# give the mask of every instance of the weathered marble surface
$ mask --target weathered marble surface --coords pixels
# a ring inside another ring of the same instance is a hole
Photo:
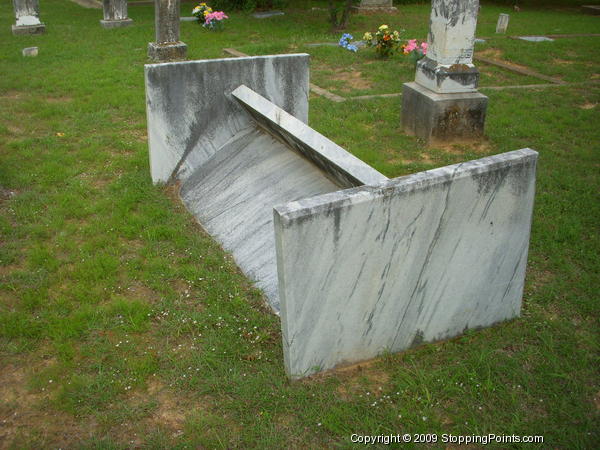
[[[500,34],[506,33],[507,28],[509,23],[510,16],[507,14],[499,14],[499,17],[497,23],[496,29],[496,33],[502,33]]]
[[[474,139],[483,137],[488,101],[488,97],[478,92],[454,94],[442,94],[434,92],[421,86],[417,82],[403,84],[402,107],[402,128],[409,135],[416,136],[428,142],[439,141],[447,141],[455,138]]]
[[[13,34],[17,35],[20,34],[40,34],[45,32],[45,25],[39,20],[39,0],[13,0],[13,4],[16,22],[12,27]]]
[[[316,167],[307,160],[259,128],[251,126],[237,134],[188,178],[182,185],[180,195],[186,206],[206,230],[221,243],[224,248],[232,253],[237,264],[248,277],[256,282],[257,286],[264,291],[273,310],[279,312],[278,286],[273,223],[273,206],[291,201],[324,193],[337,191],[341,188],[332,182]]]
[[[99,20],[103,27],[108,29],[128,26],[132,24],[133,20],[128,17],[128,13],[127,0],[103,0],[103,20]]]
[[[544,41],[550,42],[554,41],[554,39],[544,36],[518,36],[517,38],[521,40],[523,40],[531,42],[546,42]]]
[[[180,0],[155,0],[155,42],[148,43],[148,55],[149,59],[155,62],[165,62],[185,60],[187,55],[187,45],[180,41]]]
[[[432,0],[432,7],[428,40],[428,49],[427,56],[418,62],[415,81],[424,87],[439,93],[464,92],[472,92],[476,90],[479,78],[478,71],[472,63],[476,28],[479,5],[479,0]]]
[[[250,114],[259,126],[264,129],[301,155],[321,169],[337,185],[344,188],[377,183],[387,180],[385,176],[374,169],[304,123],[247,87],[243,85],[232,92],[232,96],[237,99]]]
[[[184,180],[200,167],[239,132],[251,125],[251,117],[231,96],[232,91],[243,84],[260,94],[303,122],[308,121],[309,58],[308,54],[298,54],[209,60],[145,65],[147,116],[152,180],[157,183],[175,179]]]
[[[293,202],[275,208],[275,229],[285,364],[288,376],[297,378],[342,364],[365,360],[389,351],[400,351],[421,343],[450,338],[470,328],[484,327],[519,315],[525,274],[534,194],[537,153],[529,148],[390,180],[375,186],[364,186]]]

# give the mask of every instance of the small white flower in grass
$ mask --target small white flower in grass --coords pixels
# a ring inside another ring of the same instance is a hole
[[[422,419],[423,421],[427,421],[427,417],[425,416],[423,416]]]
[[[320,421],[318,424],[317,422],[317,426],[319,426],[319,428],[322,424]]]

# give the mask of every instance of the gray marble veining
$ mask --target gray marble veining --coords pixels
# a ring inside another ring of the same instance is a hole
[[[165,182],[176,179],[183,180],[188,177],[239,131],[249,126],[251,118],[236,101],[232,101],[231,92],[243,83],[302,121],[308,122],[308,109],[309,55],[299,54],[179,62],[145,65],[147,115],[151,172],[154,183]]]
[[[241,131],[182,183],[180,194],[185,204],[206,230],[220,242],[226,250],[230,251],[241,270],[264,291],[273,310],[279,312],[278,286],[273,223],[273,206],[315,195],[340,190],[339,186],[328,180],[318,168],[261,129],[250,127]]]
[[[285,369],[292,380],[344,364],[373,358],[387,351],[400,351],[419,344],[455,336],[467,329],[488,326],[519,315],[525,274],[535,186],[536,151],[524,149],[390,180],[306,125],[308,110],[308,55],[277,56],[174,63],[146,66],[146,89],[152,177],[155,182],[181,181],[180,197],[204,228],[230,252],[243,272],[264,291],[273,310],[281,315]]]
[[[321,169],[341,187],[352,187],[367,184],[375,184],[389,179],[368,165],[304,123],[247,87],[243,85],[232,92],[232,96],[240,102],[250,114],[258,125],[312,162]]]
[[[467,329],[487,326],[519,315],[523,288],[533,204],[537,153],[528,149],[516,151],[390,180],[375,186],[364,186],[293,202],[275,208],[275,228],[285,362],[288,376],[298,378],[339,365],[372,358],[386,351],[397,352],[425,342],[435,341],[458,335]]]

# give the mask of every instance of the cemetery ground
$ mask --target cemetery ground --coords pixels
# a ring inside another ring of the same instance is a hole
[[[525,147],[539,150],[538,180],[522,318],[452,339],[292,383],[284,375],[278,318],[270,314],[261,296],[224,251],[197,225],[176,199],[176,187],[153,187],[149,175],[143,73],[147,43],[153,40],[153,7],[129,5],[133,26],[109,31],[100,27],[101,12],[63,0],[46,0],[40,4],[46,35],[11,37],[12,9],[0,9],[0,257],[0,448],[238,447],[351,447],[350,434],[443,433],[458,435],[544,435],[544,447],[592,448],[599,440],[598,322],[600,183],[600,37],[571,37],[536,43],[495,35],[495,22],[500,12],[510,12],[509,35],[583,34],[600,32],[600,19],[569,8],[513,11],[483,4],[477,34],[487,41],[476,46],[476,53],[558,79],[552,87],[492,89],[486,87],[542,84],[546,81],[475,61],[482,73],[481,92],[490,97],[485,141],[427,146],[401,133],[399,96],[356,100],[352,96],[400,93],[402,82],[413,81],[414,67],[400,55],[381,61],[368,48],[355,54],[333,46],[307,47],[308,43],[335,42],[340,36],[327,33],[326,12],[308,8],[326,2],[306,2],[276,18],[261,20],[233,11],[223,33],[209,33],[194,23],[181,23],[181,39],[188,44],[189,59],[226,57],[222,48],[233,48],[251,55],[303,51],[312,54],[312,82],[346,99],[340,103],[312,94],[310,102],[310,125],[387,176],[394,177]],[[404,38],[426,38],[429,4],[400,6],[397,16],[354,16],[349,31],[357,38],[385,23],[402,30]],[[23,58],[21,48],[39,46],[39,57]],[[181,15],[191,15],[191,4],[185,3]]]

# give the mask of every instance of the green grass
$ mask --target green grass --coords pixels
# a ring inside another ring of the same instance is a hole
[[[266,310],[262,296],[238,270],[232,260],[196,223],[176,200],[172,189],[152,186],[149,174],[143,78],[147,42],[153,40],[153,9],[149,6],[130,6],[134,27],[103,31],[98,22],[102,14],[63,0],[47,0],[40,5],[46,35],[11,37],[12,11],[7,6],[0,15],[0,172],[0,446],[11,448],[125,448],[139,446],[154,448],[298,448],[351,447],[350,434],[427,433],[544,435],[543,448],[593,448],[598,439],[598,344],[599,226],[599,85],[594,83],[541,90],[483,90],[490,97],[485,142],[429,147],[400,131],[400,98],[383,98],[337,104],[316,96],[310,100],[310,125],[390,177],[529,146],[540,152],[536,200],[522,317],[514,321],[397,355],[386,355],[359,369],[345,370],[291,384],[284,376],[279,321]],[[182,35],[192,59],[223,57],[222,48],[233,47],[251,54],[307,50],[313,57],[313,81],[346,96],[400,91],[402,82],[412,79],[412,68],[400,57],[380,62],[366,50],[355,55],[333,47],[306,47],[306,43],[334,41],[322,12],[296,8],[273,20],[258,20],[234,11],[224,33],[208,33],[193,23],[182,22]],[[599,61],[598,38],[576,38],[536,44],[494,36],[496,15],[511,9],[483,4],[478,35],[493,37],[476,51],[500,50],[502,58],[569,81],[594,81]],[[524,9],[511,17],[510,34],[598,32],[598,19],[580,14],[577,9]],[[426,37],[428,5],[407,5],[395,16],[357,16],[348,30],[358,36],[385,21],[405,30],[405,37]],[[530,84],[538,81],[481,64],[482,85]],[[349,76],[358,71],[371,86],[350,89],[329,75],[340,67]],[[21,48],[36,45],[41,49],[38,58],[22,58]]]

